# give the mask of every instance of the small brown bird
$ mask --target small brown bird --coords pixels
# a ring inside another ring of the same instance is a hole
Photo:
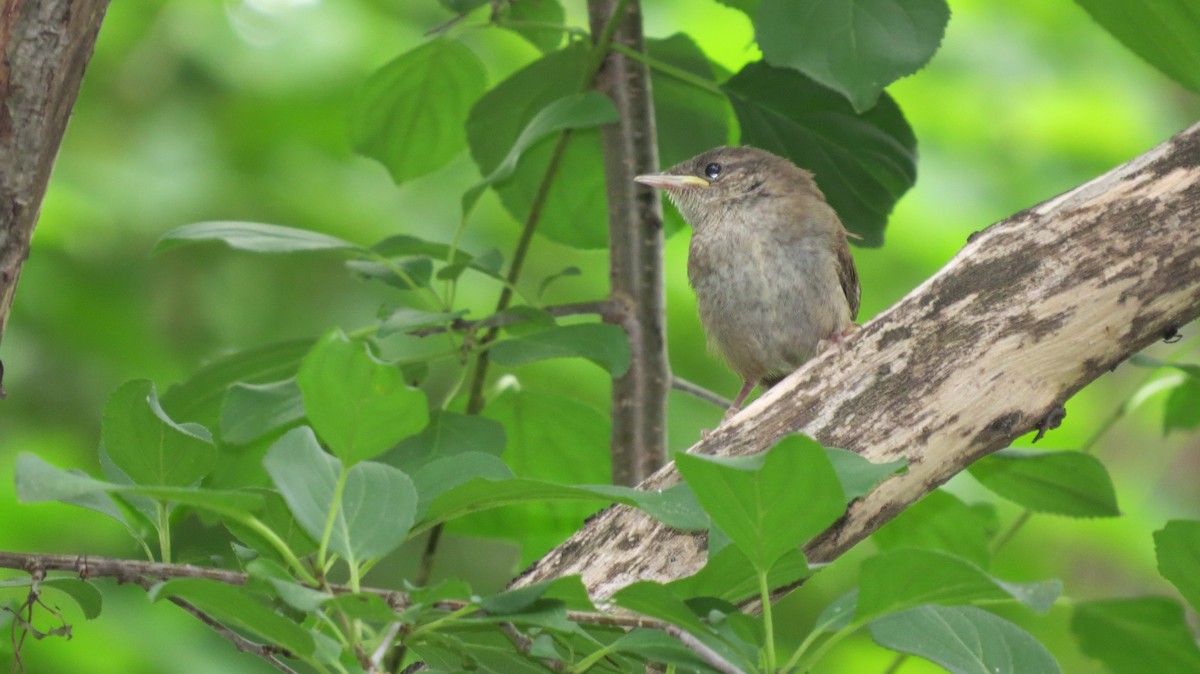
[[[701,322],[711,345],[745,382],[726,418],[734,415],[757,383],[768,389],[816,354],[823,340],[839,341],[854,328],[860,300],[859,283],[843,225],[808,172],[781,157],[753,147],[718,147],[671,167],[663,173],[638,176],[635,181],[664,190],[693,229],[688,262],[688,279],[696,294]]]

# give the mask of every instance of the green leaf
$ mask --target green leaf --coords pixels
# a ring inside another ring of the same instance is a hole
[[[404,438],[420,431],[428,421],[428,406],[424,392],[407,386],[399,369],[376,361],[361,342],[353,342],[337,329],[321,339],[304,360],[296,379],[303,394],[306,413],[313,427],[328,444],[334,454],[349,464],[377,456]]]
[[[400,306],[382,313],[380,317],[381,321],[376,335],[380,340],[392,335],[420,329],[447,326],[466,315],[469,311],[463,310],[452,312],[427,312],[404,306]]]
[[[269,608],[255,599],[242,588],[207,579],[195,578],[182,578],[167,581],[156,586],[150,590],[149,596],[152,601],[172,597],[182,599],[223,623],[249,632],[273,644],[283,647],[297,657],[310,658],[314,652],[315,646],[311,635],[300,626]]]
[[[869,625],[872,638],[881,646],[927,659],[938,664],[954,674],[1057,674],[1062,671],[1053,657],[1039,641],[1016,625],[979,608],[967,606],[922,606],[910,610],[878,618]]]
[[[735,545],[727,545],[714,553],[711,549],[705,567],[693,575],[668,583],[668,587],[677,595],[685,598],[702,597],[712,597],[736,603],[758,595],[760,591],[757,572],[747,556]],[[798,550],[788,550],[772,567],[768,575],[768,586],[774,588],[788,586],[812,574],[802,552]]]
[[[905,547],[915,547],[942,550],[963,558],[983,568],[990,564],[991,556],[989,542],[997,527],[995,511],[990,505],[968,506],[949,492],[939,489],[928,494],[875,532],[872,538],[881,550],[893,550]]]
[[[83,580],[71,578],[48,578],[41,581],[41,588],[53,588],[68,596],[79,606],[85,617],[90,620],[99,616],[102,608],[102,595],[99,589],[90,583]]]
[[[440,270],[435,277],[440,280],[457,280],[467,269],[474,269],[493,279],[504,281],[504,278],[499,274],[503,264],[503,256],[496,248],[490,248],[467,262],[461,262],[449,264]]]
[[[546,359],[569,357],[582,357],[609,371],[614,376],[623,376],[628,369],[630,361],[630,354],[627,336],[619,326],[601,323],[590,323],[565,326],[559,326],[497,342],[490,351],[491,359],[499,365],[518,366]]]
[[[281,539],[288,549],[299,558],[318,550],[318,544],[296,520],[283,496],[278,491],[262,489],[260,493],[264,502],[262,509],[256,513],[258,520]],[[226,516],[221,521],[236,537],[261,555],[256,561],[267,559],[282,561],[279,550],[258,531],[243,524],[241,516]]]
[[[188,486],[198,481],[210,472],[216,463],[216,449],[205,431],[193,425],[184,427],[171,420],[160,407],[153,384],[147,380],[133,380],[122,385],[109,398],[103,415],[102,438],[106,452],[113,463],[135,483],[141,485]]]
[[[857,620],[869,620],[890,612],[900,611],[926,604],[966,604],[984,601],[1016,600],[1039,612],[1047,611],[1058,595],[1062,585],[1057,581],[1018,584],[1001,581],[989,575],[972,563],[944,552],[914,548],[906,548],[874,555],[862,564],[856,616]]]
[[[266,384],[251,384],[239,383],[230,387],[222,404],[220,424],[222,441],[235,444],[244,444],[297,421],[304,417],[303,399],[299,388],[294,379]]]
[[[838,476],[846,496],[847,504],[867,494],[878,484],[889,477],[906,469],[907,461],[903,458],[890,462],[877,464],[854,452],[837,448],[824,448]]]
[[[59,501],[87,507],[110,516],[128,526],[128,521],[109,499],[102,497],[108,494],[120,494],[144,496],[159,502],[190,506],[221,514],[242,514],[255,511],[264,506],[262,497],[254,493],[170,486],[147,486],[116,484],[95,479],[75,471],[64,471],[54,467],[35,455],[22,453],[16,460],[15,479],[18,498],[23,502]]]
[[[609,441],[611,422],[606,412],[563,394],[549,394],[507,387],[487,404],[482,416],[502,423],[507,439],[503,460],[514,473],[522,477],[560,484],[597,484],[610,482],[611,476]],[[599,508],[597,501],[543,501],[527,502],[498,511],[493,510],[457,520],[450,525],[450,530],[460,533],[519,541],[521,545],[521,563],[530,563],[578,529],[581,522]]]
[[[263,507],[264,501],[262,496],[254,493],[237,491],[205,489],[194,487],[114,486],[110,491],[121,494],[136,494],[161,502],[188,506],[209,511],[219,515],[242,515],[256,511]]]
[[[547,54],[557,49],[562,42],[564,34],[565,15],[562,5],[556,0],[522,0],[514,2],[505,3],[500,6],[500,25],[522,36],[542,52]]]
[[[498,422],[475,415],[460,414],[443,410],[435,410],[431,413],[428,425],[420,433],[404,439],[386,457],[385,462],[406,471],[412,471],[433,459],[458,455],[468,452],[476,452],[498,456],[503,452],[506,441],[504,427]]]
[[[659,145],[659,158],[661,166],[670,166],[717,146],[731,143],[730,125],[732,118],[732,109],[728,99],[717,89],[711,61],[690,36],[683,33],[677,33],[666,38],[645,40],[648,56],[713,84],[713,90],[705,89],[658,70],[651,69],[656,126]]]
[[[426,257],[393,260],[391,265],[374,260],[348,260],[345,264],[353,273],[364,279],[381,281],[401,290],[412,290],[428,287],[433,274],[433,261]]]
[[[303,339],[275,343],[240,351],[217,359],[201,367],[184,383],[170,387],[161,399],[162,406],[172,418],[193,420],[212,428],[219,427],[220,408],[228,387],[237,382],[252,383],[266,383],[294,377],[302,359],[312,347],[313,339]]]
[[[881,246],[887,217],[898,200],[916,180],[916,139],[896,103],[886,93],[869,113],[857,114],[844,99],[797,72],[752,62],[724,84],[742,128],[741,142],[782,155],[815,174],[816,181],[847,229],[863,237],[862,245]]]
[[[1164,435],[1172,430],[1190,430],[1200,427],[1200,379],[1188,377],[1171,389],[1165,402],[1163,428]]]
[[[372,74],[353,98],[350,109],[349,132],[354,150],[384,164],[397,184],[432,172],[446,165],[465,145],[463,126],[471,106],[487,88],[486,71],[481,61],[468,47],[456,40],[439,37],[401,55]]]
[[[537,297],[540,299],[544,294],[548,287],[560,279],[568,277],[577,277],[582,275],[582,271],[579,267],[569,266],[559,272],[546,277],[539,285]]]
[[[1077,451],[1037,452],[1028,450],[1006,449],[981,459],[969,468],[971,475],[992,492],[1033,511],[1077,517],[1112,517],[1120,514],[1111,480],[1103,465],[1094,456]]]
[[[552,134],[571,128],[588,128],[616,122],[619,118],[610,98],[598,92],[590,91],[585,93],[573,93],[556,100],[537,112],[524,127],[503,159],[481,182],[468,189],[462,199],[462,210],[465,216],[472,210],[478,199],[487,188],[505,181],[512,176],[523,153],[534,144]]]
[[[1157,597],[1138,598],[1077,603],[1072,617],[1071,630],[1078,640],[1083,652],[1102,661],[1112,674],[1193,674],[1200,671],[1200,649],[1185,619],[1183,608],[1177,602]]]
[[[666,168],[714,147],[733,143],[737,139],[733,126],[733,112],[728,98],[717,89],[712,62],[687,34],[677,33],[664,39],[646,38],[646,51],[654,59],[712,84],[711,89],[699,86],[656,68],[651,68],[653,104],[660,165]],[[663,231],[668,238],[686,224],[673,206],[664,207]]]
[[[1200,612],[1200,521],[1192,520],[1172,520],[1162,529],[1154,532],[1154,537],[1158,569],[1161,575],[1175,586],[1194,610]]]
[[[845,495],[823,447],[805,436],[790,436],[765,453],[747,457],[721,458],[679,453],[675,458],[679,470],[712,520],[747,556],[758,571],[765,572],[786,552],[796,548],[834,522],[846,509]]]
[[[333,236],[302,229],[270,224],[234,221],[208,221],[181,226],[163,235],[155,246],[154,251],[158,252],[182,245],[200,242],[220,241],[235,249],[263,253],[284,253],[326,250],[362,250],[359,246]]]
[[[342,462],[322,451],[311,429],[302,426],[287,433],[274,444],[264,459],[264,465],[300,525],[316,540],[322,540],[330,525],[329,548],[352,564],[382,556],[393,550],[404,541],[414,521],[417,505],[417,494],[411,480],[399,470],[379,463],[360,462],[347,470],[344,484],[338,500],[338,482],[342,472]]]
[[[915,72],[927,63],[939,46],[951,13],[944,0],[760,0],[754,21],[757,39],[766,60],[774,66],[794,68],[814,80],[846,97],[857,112],[867,111],[874,105],[883,89],[895,80]]]
[[[445,470],[455,463],[461,463],[470,457],[463,455],[430,464],[421,470],[415,478],[421,487],[422,502],[431,497],[428,508],[424,509],[419,529],[423,530],[434,524],[475,512],[515,504],[543,504],[548,501],[588,501],[617,502],[641,508],[670,526],[684,530],[701,528],[706,522],[686,491],[643,492],[632,488],[609,485],[564,485],[532,479],[490,474],[460,480],[462,474]],[[430,492],[436,496],[427,497]]]
[[[625,633],[607,647],[619,652],[634,654],[658,663],[683,667],[683,671],[708,671],[704,660],[677,639],[659,630],[638,628]]]
[[[1184,87],[1200,94],[1200,72],[1195,65],[1200,62],[1200,14],[1193,0],[1160,0],[1150,3],[1123,3],[1104,0],[1076,0],[1092,17],[1095,21],[1137,55]]]
[[[539,112],[557,100],[583,91],[585,70],[589,59],[589,49],[581,42],[546,55],[514,73],[482,96],[473,108],[467,123],[468,144],[482,175],[489,175],[503,162],[521,134]],[[603,249],[607,244],[606,190],[602,162],[596,160],[603,155],[597,129],[582,129],[573,132],[542,206],[538,232],[554,241],[578,248]],[[546,138],[524,151],[511,178],[494,189],[506,209],[517,221],[526,221],[547,170],[556,142],[554,138]]]
[[[701,621],[694,611],[666,586],[648,581],[637,581],[616,592],[612,597],[612,601],[618,606],[644,615],[671,623],[683,629],[706,644],[743,671],[756,671],[754,663],[746,660],[738,650]]]
[[[377,623],[386,623],[394,621],[397,616],[396,611],[389,606],[383,598],[375,594],[352,593],[338,595],[325,601],[326,606],[341,612],[351,618]]]

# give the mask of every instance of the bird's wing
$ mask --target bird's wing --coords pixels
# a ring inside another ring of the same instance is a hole
[[[837,248],[839,281],[846,297],[850,310],[851,321],[855,321],[859,310],[861,290],[855,265],[848,245],[844,237]]]

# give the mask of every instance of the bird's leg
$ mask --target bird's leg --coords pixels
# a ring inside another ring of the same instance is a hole
[[[831,345],[839,347],[844,344],[847,338],[855,332],[862,329],[862,326],[856,323],[851,323],[842,330],[835,330],[832,332],[818,344],[817,352],[823,351],[827,346]]]
[[[723,418],[722,423],[733,417],[740,409],[742,404],[755,387],[758,382],[751,380],[745,380],[742,388],[736,398],[733,404],[726,413]]]

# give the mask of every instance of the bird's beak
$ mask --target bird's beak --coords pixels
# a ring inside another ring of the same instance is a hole
[[[633,181],[649,186],[669,190],[679,191],[702,187],[707,187],[710,183],[706,180],[697,176],[687,175],[653,174],[648,174],[635,177]]]

